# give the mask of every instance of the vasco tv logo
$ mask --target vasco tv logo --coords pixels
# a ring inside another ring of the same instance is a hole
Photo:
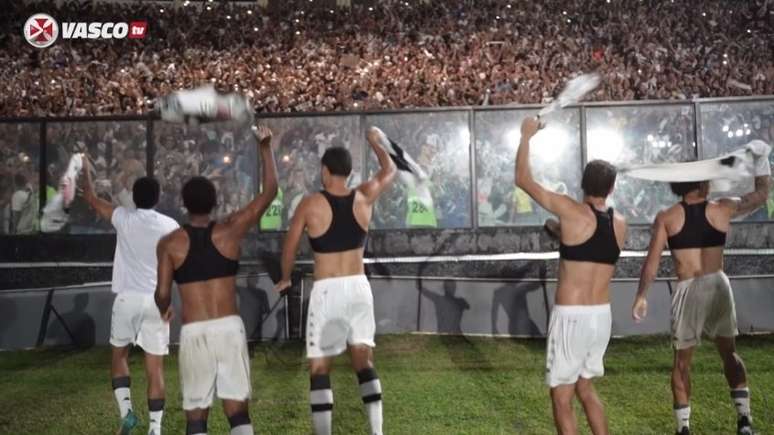
[[[133,21],[129,23],[123,22],[62,22],[61,28],[62,39],[122,39],[126,38],[133,39],[141,39],[145,37],[147,29],[147,21]],[[25,39],[33,46],[39,48],[46,48],[53,44],[59,36],[59,26],[53,18],[46,14],[39,13],[32,16],[26,21],[24,28]]]
[[[59,27],[55,20],[50,15],[38,13],[30,17],[26,22],[24,26],[24,35],[26,40],[35,47],[40,48],[45,48],[53,44],[57,39],[59,32]]]

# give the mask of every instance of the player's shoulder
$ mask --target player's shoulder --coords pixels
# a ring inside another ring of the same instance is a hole
[[[162,213],[155,211],[158,216],[159,220],[162,222],[163,226],[171,231],[181,228],[180,227],[179,223],[174,219]]]
[[[187,238],[187,234],[185,230],[181,227],[180,227],[162,236],[159,240],[158,244],[159,248],[167,248],[181,243],[185,243]]]
[[[683,208],[680,202],[678,202],[666,208],[659,211],[656,216],[656,219],[665,220],[680,217],[683,213]]]
[[[738,197],[723,197],[708,201],[708,208],[732,208],[736,206],[741,199]]]
[[[321,190],[316,192],[312,192],[304,196],[299,204],[299,207],[304,207],[315,206],[326,202],[325,197]]]
[[[110,217],[111,223],[115,224],[121,222],[126,219],[132,210],[126,207],[122,206],[114,207],[112,213]]]

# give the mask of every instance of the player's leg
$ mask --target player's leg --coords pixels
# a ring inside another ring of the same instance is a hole
[[[593,337],[588,346],[586,357],[580,377],[577,381],[575,391],[584,409],[590,427],[595,435],[609,434],[608,425],[603,405],[595,390],[591,378],[604,376],[604,357],[610,340],[612,327],[612,317],[609,305],[596,307],[589,307],[586,315],[576,320],[579,324],[583,324],[588,336]]]
[[[112,351],[111,374],[111,382],[115,399],[120,413],[121,422],[117,434],[128,434],[135,427],[139,424],[139,420],[133,411],[131,399],[131,381],[128,364],[129,346],[119,347],[113,346]]]
[[[383,430],[382,389],[379,378],[373,364],[373,352],[372,348],[366,345],[351,345],[349,349],[350,353],[352,366],[357,374],[361,396],[369,422],[371,429],[371,435],[381,435]]]
[[[575,385],[575,391],[582,405],[593,434],[596,435],[605,435],[609,433],[607,420],[605,414],[603,405],[596,392],[591,379],[585,379],[581,377]]]
[[[690,406],[691,388],[690,374],[692,358],[695,347],[675,350],[671,382],[673,397],[673,407],[677,428],[677,434],[688,433],[690,425],[690,414],[691,410]]]
[[[550,389],[550,394],[552,402],[553,416],[558,435],[574,435],[578,433],[576,419],[572,404],[572,401],[575,394],[575,384],[567,384],[554,387]]]
[[[730,393],[738,415],[738,433],[742,434],[753,433],[751,427],[750,392],[747,386],[746,369],[743,361],[736,351],[735,344],[735,338],[733,337],[716,337],[715,341],[723,363],[724,373],[730,389]]]
[[[330,435],[332,430],[332,421],[333,395],[329,376],[331,369],[332,357],[309,358],[310,386],[310,401],[313,427],[315,435]]]
[[[229,422],[230,428],[230,435],[253,435],[254,433],[249,415],[248,406],[248,401],[223,400],[223,408]]]
[[[149,435],[161,435],[162,431],[162,421],[165,404],[165,393],[164,370],[163,356],[151,354],[146,352],[145,357],[145,365],[146,375],[148,383],[147,390],[149,417]]]
[[[114,396],[119,409],[121,418],[124,418],[132,409],[130,386],[131,382],[130,374],[128,364],[129,346],[119,347],[112,346],[112,352],[111,371],[112,387],[114,392]]]
[[[143,313],[137,343],[145,352],[145,369],[148,382],[147,391],[149,418],[149,435],[162,435],[162,421],[165,403],[164,356],[168,354],[169,336],[169,323],[162,319],[154,300],[153,295],[144,295]]]
[[[138,322],[137,321],[139,314],[137,301],[132,293],[117,294],[112,307],[111,322],[111,330],[110,343],[112,347],[111,356],[111,381],[115,399],[120,413],[121,422],[117,433],[126,434],[139,424],[139,420],[133,411],[130,388],[131,382],[128,360],[130,350],[129,345],[133,344],[137,335]]]
[[[329,374],[332,368],[332,359],[346,350],[347,338],[347,325],[346,321],[347,303],[347,295],[341,290],[343,279],[326,279],[315,282],[310,296],[309,309],[307,321],[306,353],[309,361],[310,383],[310,400],[313,428],[316,435],[330,435],[332,428],[332,422],[333,396]]]
[[[348,279],[347,286],[347,296],[350,306],[349,311],[347,342],[349,348],[352,366],[357,375],[361,396],[371,429],[371,435],[381,435],[383,431],[383,415],[382,386],[373,363],[373,355],[375,328],[375,321],[372,290],[368,281],[365,276],[355,276]]]
[[[747,386],[746,368],[741,358],[736,352],[735,337],[738,333],[737,322],[733,294],[729,280],[725,274],[720,273],[715,276],[714,284],[715,296],[713,308],[704,328],[707,335],[715,337],[715,342],[723,363],[724,372],[737,413],[737,433],[745,435],[753,433],[750,411],[750,392]]]
[[[186,435],[207,435],[207,424],[209,408],[200,409],[195,409],[185,411],[186,417]]]
[[[180,379],[180,387],[182,395],[182,407],[186,414],[186,435],[192,435],[207,434],[207,419],[216,389],[217,362],[213,348],[218,340],[214,340],[207,334],[209,322],[193,322],[182,326],[180,333],[180,342],[178,354]]]
[[[220,325],[218,331],[211,331],[218,342],[217,349],[217,374],[216,387],[218,396],[223,400],[223,408],[230,425],[230,435],[250,435],[254,433],[250,418],[248,405],[252,389],[250,373],[250,361],[244,325],[240,316],[229,316],[218,321]]]
[[[679,282],[672,296],[671,311],[671,329],[674,352],[671,379],[671,386],[673,394],[673,410],[677,434],[684,435],[690,433],[691,366],[694,349],[699,345],[707,315],[711,310],[712,292],[707,289],[707,279],[692,279]]]
[[[564,435],[578,433],[576,418],[572,404],[577,382],[584,373],[584,365],[592,345],[594,333],[588,329],[587,315],[581,307],[555,305],[550,318],[548,331],[546,361],[546,383],[550,389],[554,420],[558,433]],[[589,372],[585,374],[589,377],[595,376]]]

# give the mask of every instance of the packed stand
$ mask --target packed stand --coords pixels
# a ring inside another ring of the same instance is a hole
[[[281,12],[221,2],[142,4],[64,2],[59,8],[47,3],[12,2],[0,22],[7,29],[18,29],[31,14],[44,11],[59,20],[104,21],[147,19],[150,31],[145,39],[112,41],[60,41],[48,49],[35,49],[24,41],[20,30],[0,35],[0,74],[5,92],[0,93],[1,116],[129,114],[146,113],[153,99],[177,89],[213,82],[219,90],[246,92],[259,112],[321,111],[548,102],[566,79],[581,71],[599,71],[603,76],[603,86],[590,97],[594,100],[677,99],[707,97],[774,94],[774,1],[696,1],[550,0],[543,2],[509,2],[505,0],[381,1],[371,7],[329,10],[305,0],[280,2]]]

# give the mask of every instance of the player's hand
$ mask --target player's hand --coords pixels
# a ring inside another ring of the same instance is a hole
[[[753,140],[745,146],[747,150],[757,157],[768,157],[771,151],[771,147],[763,141],[759,140]]]
[[[252,128],[253,133],[259,143],[263,147],[271,146],[272,132],[267,126],[263,125],[254,125]]]
[[[292,283],[289,279],[281,279],[274,287],[274,291],[278,292],[276,293],[281,293],[291,287]]]
[[[523,140],[528,140],[536,134],[542,127],[540,121],[535,117],[526,117],[522,123],[521,128],[521,136]]]
[[[167,310],[162,316],[162,320],[166,323],[169,323],[174,317],[174,311],[170,305]]]
[[[377,127],[373,126],[368,129],[367,136],[369,143],[381,144],[386,141],[386,137],[382,131]]]
[[[756,177],[761,176],[771,176],[771,166],[769,162],[769,155],[771,151],[771,147],[761,140],[754,140],[747,144],[746,147],[747,151],[753,154],[754,158],[753,167],[753,173]]]
[[[637,297],[633,305],[632,310],[632,316],[636,323],[639,323],[646,318],[647,314],[647,300],[643,297]]]

